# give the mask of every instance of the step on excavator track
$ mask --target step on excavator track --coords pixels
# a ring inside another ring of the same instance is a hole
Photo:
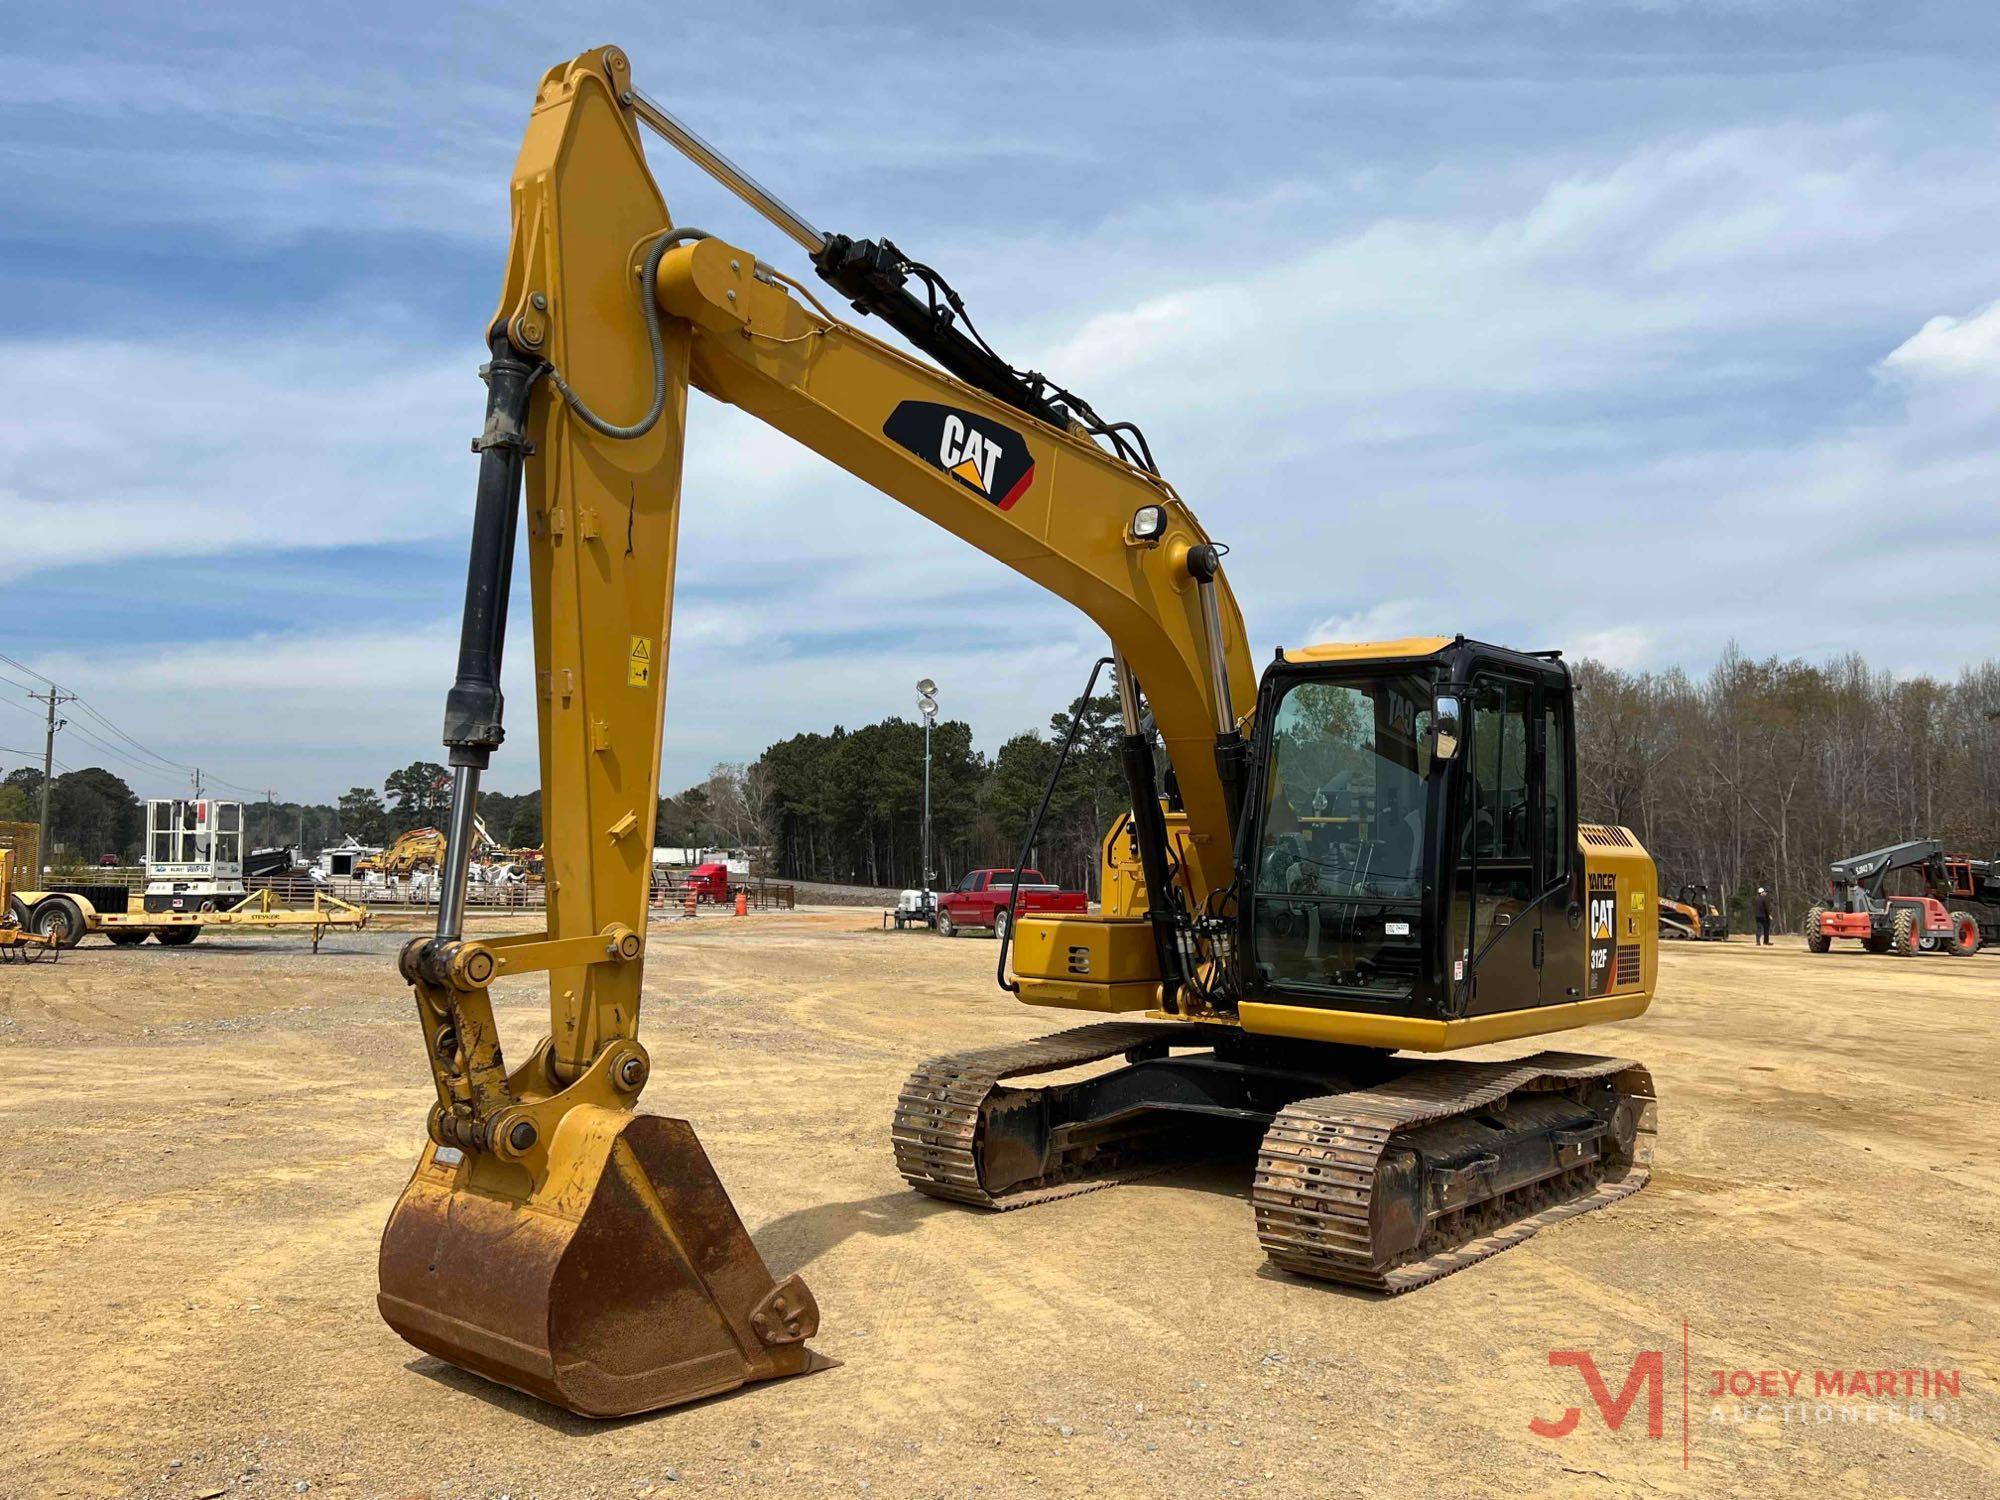
[[[951,1054],[922,1063],[903,1087],[891,1131],[898,1170],[914,1188],[931,1196],[990,1209],[1005,1210],[1083,1193],[1127,1179],[1147,1164],[1146,1148],[1159,1133],[1160,1120],[1142,1120],[1127,1132],[1059,1146],[1054,1160],[1039,1163],[1042,1169],[991,1188],[1007,1170],[992,1160],[987,1124],[993,1110],[1020,1101],[1032,1109],[1038,1091],[999,1091],[1002,1080],[1063,1070],[1134,1053],[1163,1051],[1170,1046],[1208,1045],[1214,1038],[1205,1028],[1192,1025],[1114,1022],[1090,1025],[1012,1045]]]
[[[1409,1291],[1521,1243],[1544,1227],[1609,1205],[1643,1187],[1650,1176],[1656,1105],[1650,1073],[1629,1060],[1549,1052],[1506,1063],[1422,1063],[1397,1080],[1353,1092],[1302,1100],[1276,1116],[1260,1153],[1252,1196],[1259,1237],[1272,1262],[1286,1271],[1391,1295]]]

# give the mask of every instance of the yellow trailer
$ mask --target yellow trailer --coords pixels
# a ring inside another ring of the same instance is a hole
[[[57,940],[32,930],[25,919],[25,907],[15,901],[12,887],[15,850],[0,844],[0,961],[34,962],[46,957],[52,959],[59,955],[62,944]]]
[[[101,932],[115,946],[136,946],[151,937],[167,947],[191,944],[205,926],[309,929],[314,952],[328,930],[365,928],[370,914],[363,908],[318,891],[309,907],[287,907],[276,902],[269,891],[253,892],[226,909],[179,913],[132,910],[128,892],[126,909],[114,912],[101,899],[83,891],[61,889],[49,891],[13,891],[10,903],[18,928],[58,947],[73,947],[87,935]]]

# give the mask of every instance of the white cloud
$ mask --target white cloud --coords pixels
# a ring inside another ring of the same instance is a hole
[[[1632,668],[1648,665],[1653,641],[1646,631],[1631,626],[1623,626],[1588,632],[1578,637],[1565,653],[1574,659],[1590,658],[1616,668]]]
[[[10,544],[0,551],[0,578],[106,559],[211,555],[257,548],[325,548],[382,540],[431,538],[458,529],[466,501],[447,508],[435,502],[447,483],[469,498],[472,472],[464,447],[448,435],[475,430],[480,398],[468,359],[420,358],[391,341],[285,333],[173,343],[55,339],[0,342],[0,509]]]
[[[1649,383],[1734,382],[1769,369],[1700,366],[1717,341],[1746,341],[1759,329],[1788,342],[1830,316],[1844,323],[1905,301],[1906,289],[1880,280],[1886,270],[1928,263],[1947,288],[1971,288],[1978,270],[1961,252],[1964,233],[2000,222],[2000,189],[1970,149],[1891,161],[1865,123],[1726,129],[1689,142],[1648,146],[1612,166],[1547,182],[1531,203],[1498,218],[1450,214],[1376,219],[1290,259],[1227,266],[1227,274],[1094,315],[1043,362],[1077,383],[1120,382],[1122,404],[1167,409],[1258,406],[1280,420],[1312,408],[1342,436],[1397,439],[1448,425],[1475,399],[1556,397]]]
[[[0,553],[0,579],[106,560],[220,555],[254,549],[315,549],[457,537],[466,533],[476,470],[468,445],[484,405],[476,349],[448,352],[359,338],[323,326],[180,343],[62,339],[0,341],[0,510],[9,540]],[[684,530],[699,538],[717,529],[745,534],[771,524],[773,511],[808,511],[801,493],[829,477],[824,461],[753,419],[698,396],[684,471]]]
[[[1381,602],[1356,612],[1325,617],[1312,624],[1298,644],[1378,642],[1437,632],[1436,624],[1427,625],[1421,620],[1422,608],[1413,600],[1400,599]]]
[[[2000,373],[2000,302],[1992,303],[1966,318],[1942,314],[1929,319],[1916,333],[1892,350],[1882,361],[1884,372],[1916,381],[1977,379],[1988,381]]]

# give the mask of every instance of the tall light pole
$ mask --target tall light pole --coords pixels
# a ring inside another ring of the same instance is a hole
[[[923,908],[927,918],[933,909],[931,858],[931,734],[938,708],[936,683],[926,677],[917,683],[918,705],[924,720],[924,778],[921,867],[921,884],[923,891]]]

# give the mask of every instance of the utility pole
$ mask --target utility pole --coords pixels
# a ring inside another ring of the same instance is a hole
[[[37,860],[45,869],[49,859],[49,832],[50,800],[53,771],[53,748],[55,735],[68,721],[57,719],[56,710],[60,704],[75,701],[76,695],[63,693],[52,683],[47,694],[30,694],[31,700],[45,702],[47,709],[43,779],[41,786]],[[32,871],[30,876],[39,884],[43,869]]]

